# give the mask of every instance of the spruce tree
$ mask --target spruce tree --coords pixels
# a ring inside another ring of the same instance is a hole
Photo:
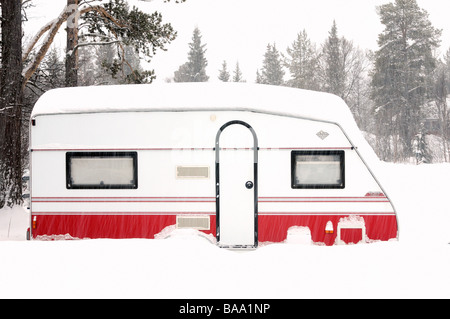
[[[325,91],[342,97],[344,90],[344,86],[345,80],[342,53],[341,46],[342,42],[338,35],[337,26],[335,21],[334,21],[328,37],[323,47],[323,78],[324,76],[323,85],[323,90]]]
[[[340,97],[348,104],[358,123],[359,126],[366,122],[364,119],[370,99],[367,88],[367,84],[364,80],[366,70],[369,66],[369,62],[366,54],[356,46],[354,46],[352,41],[348,40],[344,37],[339,37],[337,25],[334,20],[328,37],[322,47],[322,53],[319,58],[319,82],[320,90],[334,94]]]
[[[205,56],[206,50],[205,48],[206,44],[202,44],[201,39],[202,37],[198,28],[195,28],[193,34],[192,41],[189,45],[190,50],[188,54],[188,60],[185,64],[181,65],[177,71],[175,71],[174,82],[206,82],[210,78],[206,74],[206,67],[208,64],[207,60]]]
[[[385,28],[378,38],[379,49],[375,53],[375,69],[372,75],[372,96],[376,104],[377,116],[385,116],[378,122],[391,123],[391,134],[395,135],[399,143],[393,146],[397,151],[397,160],[405,159],[413,155],[412,143],[420,129],[421,108],[426,101],[427,91],[427,78],[436,66],[436,61],[433,55],[433,51],[439,44],[441,31],[434,28],[429,20],[427,12],[419,7],[416,0],[394,0],[396,1],[378,7],[378,13]]]
[[[233,72],[233,82],[245,82],[245,81],[242,76],[242,73],[240,69],[239,62],[237,62],[236,65],[235,70]]]
[[[284,85],[284,80],[283,78],[285,73],[282,67],[282,64],[280,54],[276,47],[275,42],[273,45],[269,44],[267,46],[266,51],[264,55],[263,66],[261,72],[261,80],[263,84],[278,85]]]
[[[226,61],[223,61],[222,65],[222,69],[220,71],[219,69],[219,74],[218,79],[222,81],[223,82],[228,82],[230,78],[230,74],[227,69],[227,65]]]

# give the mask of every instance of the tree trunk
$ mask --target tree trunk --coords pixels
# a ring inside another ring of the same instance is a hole
[[[67,30],[66,28],[67,36],[66,59],[66,87],[74,87],[78,85],[78,51],[77,47],[78,43],[78,24],[79,12],[78,10],[79,0],[67,0],[67,9],[70,15],[67,21]]]
[[[0,122],[3,127],[0,133],[4,135],[0,137],[2,141],[0,148],[0,208],[6,204],[11,206],[22,203],[22,171],[21,138],[22,96],[22,18],[22,1],[0,0],[2,12],[1,13],[1,21],[2,42],[1,46],[2,56],[0,76]]]

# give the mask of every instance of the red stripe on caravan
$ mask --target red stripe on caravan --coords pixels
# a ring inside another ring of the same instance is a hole
[[[258,202],[263,203],[294,203],[298,202],[305,203],[389,203],[389,200],[362,200],[364,199],[358,200],[308,200],[304,199],[302,200],[261,200]]]
[[[358,199],[379,198],[387,198],[384,196],[380,196],[374,197],[376,196],[370,197],[362,197],[360,196],[350,197],[346,196],[348,197],[259,197],[259,199],[356,199],[354,198]]]
[[[214,148],[101,148],[103,149],[95,148],[88,148],[90,149],[84,148],[75,149],[63,148],[59,149],[55,148],[35,148],[30,150],[33,152],[40,151],[44,152],[45,151],[84,151],[88,152],[93,151],[93,152],[98,151],[184,151],[188,150],[190,151],[194,150],[205,151],[214,151]]]
[[[140,201],[145,202],[159,201],[164,202],[180,202],[184,201],[189,202],[202,202],[215,201],[215,197],[33,197],[31,201],[38,202],[77,202],[88,201],[90,202],[95,201],[106,202],[110,201],[119,202],[121,201],[126,202]],[[259,202],[389,202],[389,200],[385,197],[259,197]]]
[[[352,147],[317,147],[313,148],[305,147],[276,147],[272,148],[258,148],[261,150],[304,150],[350,150],[354,148]]]
[[[101,148],[81,148],[77,149],[73,148],[59,148],[61,149],[53,148],[35,148],[31,149],[32,152],[43,151],[41,152],[48,151],[187,151],[185,150],[194,151],[192,150],[201,151],[214,151],[216,148],[194,148],[189,147],[185,148]],[[260,147],[259,150],[351,150],[353,147],[264,147]],[[250,150],[253,148],[220,148],[226,150]]]
[[[31,202],[40,203],[52,203],[77,202],[81,203],[86,202],[92,203],[93,202],[99,202],[103,203],[110,202],[118,203],[123,202],[127,203],[134,202],[177,202],[181,203],[186,202],[198,202],[200,203],[215,202],[215,197],[33,197]]]
[[[158,216],[173,215],[216,215],[216,212],[132,212],[134,211],[128,212],[79,212],[73,211],[75,212],[32,212],[32,215],[41,216],[120,216],[124,215],[131,216],[135,215],[137,216],[154,215]]]
[[[208,203],[215,202],[215,200],[197,200],[199,201],[191,200],[37,200],[39,201],[34,201],[32,202],[39,203],[159,203],[157,202],[166,203]]]
[[[83,199],[154,199],[167,198],[171,199],[182,198],[203,199],[210,199],[215,197],[33,197],[33,199]]]

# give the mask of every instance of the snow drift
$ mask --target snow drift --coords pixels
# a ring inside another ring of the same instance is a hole
[[[137,239],[122,240],[40,241],[25,241],[26,214],[18,209],[0,211],[0,259],[0,298],[361,298],[450,298],[450,244],[450,218],[448,178],[450,174],[450,164],[422,165],[418,166],[391,164],[382,164],[382,180],[396,204],[399,216],[400,233],[399,241],[367,244],[328,247],[305,244],[304,237],[296,243],[270,244],[248,252],[236,252],[218,248],[209,239],[189,230],[178,231],[162,239],[149,240]]]

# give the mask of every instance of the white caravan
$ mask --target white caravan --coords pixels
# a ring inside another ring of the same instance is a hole
[[[31,216],[30,237],[34,239],[129,238],[153,238],[159,233],[175,228],[193,228],[215,236],[220,247],[254,247],[263,242],[280,242],[285,241],[289,230],[308,227],[314,243],[328,245],[397,239],[398,234],[396,212],[369,165],[378,160],[358,129],[346,104],[338,97],[328,94],[283,87],[251,84],[221,83],[187,83],[85,87],[58,89],[45,93],[36,104],[31,116],[30,139],[31,163]]]

